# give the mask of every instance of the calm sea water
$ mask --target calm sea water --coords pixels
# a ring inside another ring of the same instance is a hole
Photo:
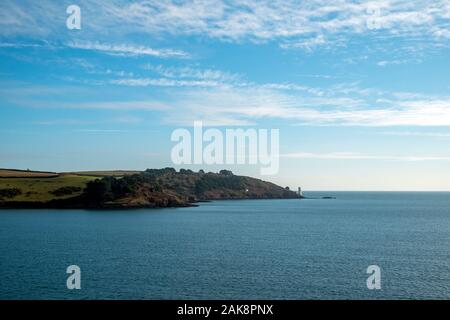
[[[307,194],[311,196],[334,195],[336,200],[265,200],[219,201],[203,204],[196,208],[121,211],[45,210],[0,210],[0,299],[383,299],[387,298],[402,299],[450,299],[450,193],[375,193],[323,192]],[[366,268],[373,263],[381,267],[382,290],[368,290],[366,286]],[[67,290],[65,269],[74,263],[81,268],[81,290]]]

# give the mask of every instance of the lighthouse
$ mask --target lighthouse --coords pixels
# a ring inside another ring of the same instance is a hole
[[[303,197],[303,192],[301,187],[298,187],[298,196]]]

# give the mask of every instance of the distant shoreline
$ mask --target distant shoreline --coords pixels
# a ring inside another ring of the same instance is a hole
[[[269,182],[249,177],[234,175],[231,171],[222,170],[218,173],[181,169],[177,171],[171,167],[162,169],[148,169],[142,172],[122,170],[104,171],[69,172],[65,173],[30,171],[6,169],[0,169],[0,208],[9,209],[124,209],[147,208],[184,207],[196,206],[200,202],[215,200],[276,199],[302,199],[303,197],[295,192]],[[19,178],[13,175],[18,172],[22,173]]]

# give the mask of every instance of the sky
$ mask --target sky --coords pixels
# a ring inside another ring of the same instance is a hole
[[[175,129],[192,127],[194,121],[203,121],[204,125],[224,130],[228,128],[280,129],[280,171],[274,176],[261,176],[259,168],[251,165],[217,166],[195,165],[182,167],[215,171],[225,168],[239,174],[254,176],[296,189],[299,185],[307,190],[385,190],[450,191],[450,1],[362,1],[224,0],[190,1],[59,0],[21,1],[1,0],[0,8],[0,167],[56,171],[159,168],[173,165],[170,155],[174,143],[169,139]],[[66,8],[76,4],[81,10],[81,29],[68,29]]]

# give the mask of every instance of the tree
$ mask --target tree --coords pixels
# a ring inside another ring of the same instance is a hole
[[[233,174],[233,172],[229,170],[220,170],[219,174],[228,176],[232,176]]]

